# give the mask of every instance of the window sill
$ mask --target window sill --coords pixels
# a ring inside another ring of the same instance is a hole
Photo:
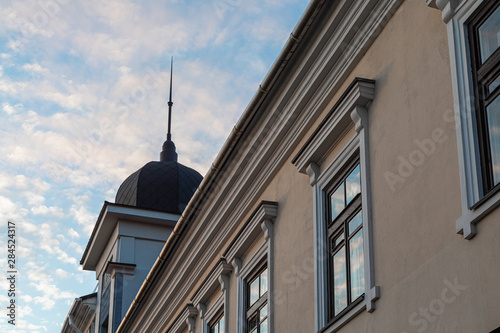
[[[366,301],[363,296],[357,304],[353,303],[349,309],[343,314],[336,318],[331,320],[325,327],[317,333],[329,333],[336,332],[356,316],[360,313],[366,309]]]
[[[500,190],[495,193],[470,209],[467,209],[463,214],[456,222],[456,230],[458,234],[463,234],[463,237],[468,240],[472,239],[477,233],[476,228],[476,224],[478,223],[496,208],[500,205]]]

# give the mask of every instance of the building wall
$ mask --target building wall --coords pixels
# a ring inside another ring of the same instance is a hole
[[[363,312],[344,327],[341,332],[410,332],[421,331],[452,332],[489,332],[500,325],[498,318],[500,291],[493,277],[500,276],[500,246],[493,235],[500,235],[500,227],[497,223],[500,213],[496,211],[479,224],[478,236],[469,242],[455,232],[455,222],[460,216],[460,190],[451,80],[446,27],[441,18],[441,12],[427,7],[425,1],[406,0],[396,13],[316,122],[318,124],[356,76],[376,80],[376,94],[369,112],[369,129],[374,241],[375,282],[381,287],[381,297],[373,313]],[[289,160],[281,169],[260,199],[279,202],[279,212],[275,224],[275,292],[279,295],[274,306],[276,332],[314,332],[314,313],[312,203],[312,190],[307,176],[299,173]],[[352,129],[327,158],[326,166],[353,134]],[[407,169],[401,166],[409,162],[419,162]],[[234,318],[230,318],[230,330],[236,326]],[[396,182],[388,174],[400,176]],[[234,294],[230,300],[236,301]]]
[[[207,278],[262,200],[278,202],[278,212],[274,224],[274,265],[270,268],[274,276],[274,301],[271,305],[274,313],[274,332],[315,332],[313,211],[313,191],[307,175],[300,173],[291,161],[355,78],[375,79],[375,96],[369,110],[368,130],[370,150],[375,284],[380,287],[380,296],[373,313],[363,311],[344,326],[340,332],[489,332],[500,326],[500,290],[495,281],[500,274],[500,245],[498,241],[500,210],[494,211],[479,224],[477,236],[468,241],[456,233],[455,222],[461,215],[460,184],[447,33],[440,11],[431,8],[422,0],[405,0],[333,96],[286,160],[247,211],[238,221],[238,226],[222,244],[212,241],[216,250],[199,278],[191,285],[185,298],[175,300],[184,305],[190,303]],[[229,276],[229,301],[228,332],[236,332],[237,280],[234,271]],[[330,164],[355,134],[352,127],[329,153],[322,165]],[[196,231],[190,230],[172,261],[174,270],[182,262],[183,248]],[[257,251],[264,240],[261,234],[246,251],[243,261]],[[183,310],[182,306],[172,311],[161,327],[169,327]],[[147,302],[160,298],[162,291],[158,282],[158,288]],[[164,281],[176,281],[172,270],[163,277]],[[202,210],[197,223],[210,215]],[[246,151],[244,145],[235,159],[241,158]],[[201,321],[198,317],[196,332],[202,332]],[[151,302],[143,307],[155,307]],[[228,221],[216,221],[221,225]],[[214,295],[207,304],[213,303]]]

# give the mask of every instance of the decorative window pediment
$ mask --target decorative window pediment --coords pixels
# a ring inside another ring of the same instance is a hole
[[[362,311],[372,312],[375,308],[374,302],[379,298],[379,289],[374,282],[370,179],[368,127],[368,110],[374,97],[375,89],[375,80],[356,78],[297,154],[293,161],[299,172],[308,174],[313,191],[314,216],[315,292],[315,331],[328,332],[335,332]],[[326,158],[345,136],[354,125],[356,133],[337,155],[332,162],[326,165]]]

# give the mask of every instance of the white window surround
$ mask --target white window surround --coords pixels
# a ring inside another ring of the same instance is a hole
[[[198,313],[197,309],[191,304],[188,304],[168,330],[167,333],[181,333],[187,328],[189,333],[194,333],[196,332],[195,328],[196,320]]]
[[[227,290],[229,286],[229,275],[232,270],[232,266],[227,263],[225,259],[221,259],[215,268],[211,272],[200,288],[193,297],[192,302],[193,304],[198,310],[199,315],[202,320],[203,333],[209,332],[209,325],[216,315],[220,314],[221,309],[225,318],[228,318],[230,312],[229,309],[229,294]],[[206,304],[218,287],[220,287],[222,294],[212,303],[208,309]],[[227,323],[226,319],[224,327],[224,333],[228,333]]]
[[[379,297],[379,287],[374,284],[373,252],[370,183],[370,175],[368,137],[368,110],[374,97],[375,81],[366,79],[356,78],[310,138],[292,161],[300,172],[309,174],[310,183],[313,188],[314,221],[315,289],[315,330],[323,332],[336,332],[350,320],[365,309],[369,312],[375,311],[375,302]],[[325,189],[350,160],[359,155],[361,169],[363,229],[365,234],[364,240],[365,290],[364,300],[344,315],[332,323],[328,323],[328,280],[327,265],[328,255],[325,250],[329,248],[327,239]],[[357,133],[340,153],[336,159],[327,166],[322,165],[326,157],[345,134],[354,125]]]
[[[226,313],[224,311],[224,307],[227,302],[225,302],[225,297],[226,295],[225,290],[217,299],[210,308],[207,309],[203,317],[203,332],[210,332],[210,325],[213,324],[214,320],[218,318],[218,316],[222,313],[225,319],[226,317]],[[226,325],[227,327],[227,321],[225,320],[224,325],[224,331],[222,332],[227,332]],[[222,283],[228,282],[227,281]]]
[[[447,26],[454,104],[454,110],[456,127],[461,193],[462,216],[456,222],[456,232],[463,235],[465,239],[471,239],[477,234],[475,224],[500,205],[500,191],[490,197],[483,197],[479,148],[476,136],[477,128],[474,109],[474,97],[473,86],[470,68],[467,28],[465,24],[478,7],[488,0],[436,0],[435,4],[442,12],[442,18]]]
[[[277,203],[271,202],[263,201],[255,211],[226,253],[227,260],[232,263],[234,269],[234,273],[237,278],[237,322],[236,333],[244,333],[246,326],[246,311],[245,307],[247,278],[257,270],[263,262],[267,262],[268,282],[268,332],[273,332],[273,321],[274,315],[272,306],[274,285],[273,276],[273,247],[274,241],[273,224],[277,214],[278,208]],[[256,239],[263,235],[263,241],[258,250],[248,258],[242,259]]]

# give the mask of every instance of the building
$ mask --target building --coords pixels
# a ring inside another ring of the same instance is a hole
[[[500,332],[500,238],[500,96],[500,2],[493,0],[397,0],[334,1],[312,0],[264,81],[239,120],[214,163],[175,224],[145,280],[125,311],[122,306],[121,322],[111,330],[101,327],[99,331],[192,333],[211,332]],[[103,292],[100,286],[96,309],[100,308]]]

